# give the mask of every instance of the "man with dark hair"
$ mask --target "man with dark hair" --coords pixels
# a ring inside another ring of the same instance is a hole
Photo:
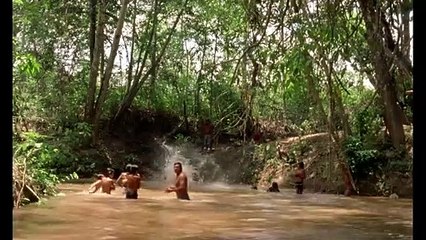
[[[108,177],[112,179],[114,178],[115,170],[112,168],[107,168]]]
[[[139,166],[135,165],[128,164],[126,167],[127,172],[122,173],[116,183],[125,188],[126,199],[137,199],[138,197],[138,190],[140,187],[140,182],[141,178],[138,172],[137,173],[138,167]]]
[[[125,171],[121,173],[117,180],[116,181],[117,185],[120,185],[118,186],[123,187],[123,181],[126,177],[128,173],[129,173],[132,166],[132,164],[127,164],[125,167]]]
[[[101,187],[103,193],[111,194],[111,190],[115,190],[115,185],[113,180],[108,175],[107,177],[102,174],[97,174],[96,176],[97,180],[89,187],[89,193],[94,193],[98,191]]]
[[[179,162],[175,162],[174,165],[174,171],[176,174],[176,182],[174,186],[170,186],[164,191],[168,193],[172,192],[176,192],[176,195],[178,199],[186,200],[190,200],[188,193],[188,180],[186,175],[183,171],[182,168],[182,164]]]

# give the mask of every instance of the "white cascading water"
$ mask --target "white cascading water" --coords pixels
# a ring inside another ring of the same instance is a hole
[[[163,179],[169,184],[173,184],[175,180],[176,177],[174,171],[174,165],[172,165],[176,162],[181,162],[183,170],[186,174],[190,183],[192,182],[193,167],[189,164],[189,160],[183,156],[182,155],[177,147],[169,146],[164,142],[163,141],[162,146],[165,151],[165,165],[163,171]]]
[[[184,171],[188,177],[189,183],[193,182],[216,183],[225,183],[224,173],[220,166],[216,163],[213,154],[202,154],[197,147],[189,143],[181,144],[177,146],[172,146],[167,144],[164,142],[161,144],[165,153],[165,162],[162,175],[162,180],[167,182],[169,184],[174,183],[175,177],[173,166],[174,162],[181,162]]]

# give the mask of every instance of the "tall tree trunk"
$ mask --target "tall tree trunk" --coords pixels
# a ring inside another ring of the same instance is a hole
[[[313,67],[311,63],[305,70],[305,74],[307,81],[307,85],[308,93],[314,106],[316,107],[317,116],[320,121],[320,127],[326,127],[327,125],[327,116],[322,103],[320,95],[320,91],[317,88],[317,84],[315,84],[315,80],[312,74],[312,71]]]
[[[89,122],[93,120],[94,112],[95,101],[96,87],[99,71],[99,66],[102,49],[104,38],[104,29],[105,7],[105,0],[100,0],[99,4],[98,13],[98,22],[96,30],[96,37],[94,40],[93,56],[92,58],[90,71],[89,78],[89,83],[85,108],[85,120]]]
[[[134,9],[132,21],[132,29],[131,44],[130,55],[129,66],[128,70],[127,79],[126,91],[127,93],[130,89],[131,84],[133,75],[134,54],[135,39],[136,31],[136,15],[137,9],[136,2],[138,1],[134,1]]]
[[[156,61],[157,41],[157,33],[156,28],[158,20],[158,0],[154,0],[154,9],[153,24],[154,30],[152,38],[151,57],[151,63],[153,63]],[[150,101],[148,101],[152,104],[155,97],[155,84],[157,73],[157,67],[155,67],[152,71],[150,85]]]
[[[336,103],[337,111],[339,115],[340,116],[338,116],[341,122],[343,130],[343,137],[345,138],[351,135],[352,133],[349,122],[349,117],[347,113],[343,104],[342,94],[339,88],[338,89],[336,85],[334,92]]]
[[[215,34],[215,41],[213,57],[213,67],[211,70],[211,72],[209,82],[209,117],[211,117],[213,112],[213,82],[214,74],[216,66],[216,62],[217,50],[218,50],[217,45],[218,37],[216,33]]]
[[[170,32],[158,56],[155,61],[156,62],[151,63],[150,67],[142,77],[142,66],[139,72],[134,78],[132,86],[130,90],[124,97],[119,106],[119,108],[115,114],[113,122],[117,123],[122,116],[125,110],[129,108],[140,89],[144,83],[153,72],[160,63],[173,34],[180,19],[186,7],[188,0],[185,0],[184,4],[176,19]]]
[[[93,123],[93,136],[92,140],[95,145],[99,134],[99,122],[102,111],[103,104],[106,98],[109,86],[110,79],[111,77],[115,59],[118,50],[125,18],[127,12],[127,8],[130,0],[123,0],[121,10],[120,8],[119,16],[116,29],[114,35],[113,42],[111,46],[111,51],[108,59],[106,68],[103,76],[101,88],[99,93],[99,97],[95,107],[95,113]]]
[[[330,138],[329,140],[332,144],[331,150],[332,154],[334,151],[337,161],[338,165],[342,172],[343,177],[345,186],[345,195],[350,196],[355,188],[356,189],[354,181],[351,173],[350,168],[346,160],[344,155],[342,153],[342,139],[339,134],[335,125],[335,119],[338,119],[338,116],[336,114],[336,95],[334,92],[336,91],[332,80],[332,67],[333,69],[332,61],[328,61],[327,82],[327,89],[329,100],[329,111],[328,122],[329,134]]]
[[[402,54],[408,57],[410,54],[411,45],[410,30],[410,13],[412,8],[411,4],[412,0],[402,0],[401,10],[402,24]]]
[[[200,66],[200,71],[199,69],[198,74],[196,82],[195,103],[195,109],[194,113],[197,117],[198,118],[200,116],[201,112],[201,106],[200,95],[202,79],[203,75],[202,73],[204,68],[204,64],[207,46],[206,42],[207,40],[207,35],[205,32],[204,39],[203,48]]]
[[[185,126],[185,130],[188,134],[189,132],[189,124],[188,117],[187,108],[187,104],[186,95],[184,95],[183,104],[183,113]]]
[[[96,19],[97,15],[96,13],[97,1],[99,0],[89,0],[89,17],[90,21],[89,38],[90,59],[90,63],[92,63],[94,54],[95,41],[96,35]]]
[[[184,84],[183,89],[184,94],[183,95],[183,115],[184,119],[185,127],[186,132],[189,132],[189,127],[188,114],[187,103],[188,89],[187,84]],[[190,79],[191,60],[192,58],[191,53],[191,49],[187,49],[185,48],[187,52],[186,55],[186,70],[185,77],[187,80]],[[184,34],[186,35],[186,31]]]
[[[328,89],[333,99],[333,114],[332,118],[334,127],[337,132],[337,128],[334,124],[338,121],[343,130],[343,134],[344,138],[351,134],[351,130],[349,122],[349,117],[345,110],[342,98],[340,89],[332,81]],[[321,53],[322,58],[319,62],[327,76],[329,76],[331,80],[333,75],[334,70],[333,67],[333,63],[335,59],[327,61],[326,59],[326,55],[323,53]]]
[[[405,143],[405,136],[403,126],[403,122],[404,116],[402,116],[403,112],[400,106],[398,105],[397,92],[394,79],[390,72],[390,64],[389,60],[386,56],[384,41],[388,40],[390,36],[384,36],[388,31],[384,31],[383,21],[377,21],[377,19],[381,19],[379,14],[384,14],[380,11],[380,7],[374,6],[372,1],[368,0],[358,0],[360,4],[361,10],[367,30],[367,42],[373,55],[372,57],[376,81],[377,79],[378,90],[382,97],[385,111],[385,119],[392,141],[394,147],[399,147]]]

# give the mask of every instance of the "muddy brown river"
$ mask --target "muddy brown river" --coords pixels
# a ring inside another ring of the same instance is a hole
[[[13,231],[14,239],[49,240],[73,240],[142,239],[146,240],[177,239],[212,239],[304,239],[308,240],[323,239],[372,239],[376,240],[387,239],[412,239],[412,200],[365,197],[347,197],[335,195],[307,193],[297,196],[293,189],[285,189],[278,193],[267,193],[262,190],[251,190],[248,186],[216,184],[201,185],[190,184],[190,201],[182,201],[175,199],[175,195],[164,193],[165,184],[156,182],[145,182],[140,193],[140,198],[136,200],[126,200],[120,188],[109,195],[98,193],[89,195],[87,192],[88,184],[67,184],[61,185],[62,194],[41,204],[27,206],[13,211]]]

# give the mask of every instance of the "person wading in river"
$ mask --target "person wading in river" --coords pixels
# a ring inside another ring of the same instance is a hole
[[[127,164],[125,168],[125,172],[122,172],[116,181],[116,184],[120,186],[121,187],[123,187],[123,180],[126,179],[127,174],[129,173],[131,168],[134,165],[128,164]]]
[[[295,181],[296,193],[298,194],[302,194],[303,192],[304,186],[303,184],[304,180],[306,177],[304,166],[304,164],[303,162],[299,162],[295,174]]]
[[[176,181],[175,186],[170,186],[164,191],[168,193],[172,192],[176,192],[176,195],[178,199],[186,200],[190,200],[188,193],[188,180],[186,175],[182,170],[182,164],[179,162],[175,162],[174,165],[174,171],[176,174]]]
[[[106,177],[102,174],[98,174],[97,177],[97,181],[92,184],[91,185],[89,188],[89,193],[94,193],[99,190],[98,189],[102,188],[102,193],[112,194],[110,193],[112,192],[110,191],[115,190],[115,185],[113,179],[108,176],[109,177]]]
[[[138,172],[137,173],[138,167],[137,165],[127,165],[125,169],[129,171],[128,172],[122,173],[117,181],[119,185],[124,187],[125,191],[126,199],[137,199],[138,197],[138,189],[140,188],[140,184],[141,178]]]
[[[268,188],[267,192],[280,192],[280,190],[279,190],[277,182],[272,182],[272,186]]]

